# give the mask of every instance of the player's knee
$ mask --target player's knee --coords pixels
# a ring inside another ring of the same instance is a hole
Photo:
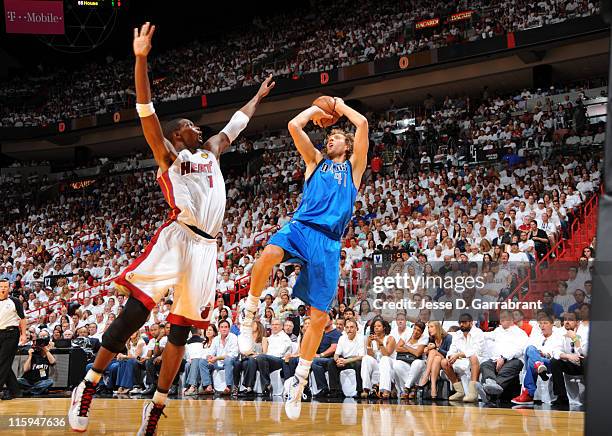
[[[182,326],[171,324],[170,331],[168,335],[168,342],[169,342],[176,346],[183,346],[186,344],[189,334],[192,328],[188,326]]]
[[[259,261],[266,265],[272,266],[277,264],[281,262],[283,258],[284,254],[284,250],[278,246],[272,245],[267,245],[263,251],[260,257]]]
[[[136,331],[145,323],[149,316],[150,312],[141,302],[131,297],[125,305],[123,310],[119,316],[112,322],[102,337],[102,346],[112,352],[117,353],[121,352],[124,348],[127,341],[132,334]]]

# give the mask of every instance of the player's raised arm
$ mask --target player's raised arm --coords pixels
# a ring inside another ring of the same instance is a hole
[[[303,130],[307,123],[312,119],[315,124],[320,125],[320,120],[333,118],[331,115],[327,114],[317,106],[311,106],[300,113],[288,123],[288,129],[290,133],[298,151],[304,160],[306,165],[305,177],[308,178],[319,162],[323,157],[321,153],[315,148],[307,134]]]
[[[353,148],[353,152],[350,159],[353,170],[353,180],[356,186],[359,187],[363,173],[364,173],[367,165],[367,156],[369,145],[368,120],[361,114],[347,105],[342,99],[336,97],[336,102],[335,111],[342,116],[346,116],[351,123],[355,125],[356,130]]]
[[[137,110],[140,118],[143,131],[146,140],[153,152],[156,161],[162,171],[166,171],[171,166],[177,155],[171,143],[164,137],[162,128],[151,101],[151,96],[150,85],[148,76],[147,57],[151,49],[151,40],[155,30],[155,26],[151,26],[148,21],[139,29],[134,29],[134,35],[133,48],[136,59],[135,66],[135,81],[137,101]]]
[[[227,125],[218,134],[213,136],[207,140],[205,147],[213,152],[217,158],[226,150],[240,133],[247,125],[254,114],[261,100],[266,97],[275,85],[275,83],[272,79],[272,75],[269,75],[262,83],[258,91],[254,97],[238,111],[232,117]]]

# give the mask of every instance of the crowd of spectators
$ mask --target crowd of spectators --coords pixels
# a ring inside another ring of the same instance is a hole
[[[339,373],[348,368],[357,370],[359,393],[368,396],[416,395],[415,388],[443,369],[459,393],[458,373],[472,371],[465,401],[473,401],[481,364],[488,358],[484,348],[471,352],[461,347],[463,332],[455,333],[447,356],[441,352],[444,328],[451,330],[464,317],[464,312],[409,309],[401,312],[376,305],[381,302],[444,302],[456,297],[454,290],[433,286],[397,286],[387,292],[376,292],[370,281],[352,282],[371,265],[376,252],[391,252],[393,257],[385,275],[458,276],[482,274],[486,287],[464,289],[462,298],[495,302],[509,298],[523,270],[527,269],[563,237],[576,211],[599,188],[602,160],[601,137],[574,109],[582,101],[561,103],[562,116],[553,117],[554,109],[546,104],[527,111],[528,90],[520,98],[488,95],[488,90],[478,101],[446,98],[442,104],[432,100],[424,117],[416,119],[416,128],[400,129],[403,120],[387,115],[370,114],[372,162],[357,196],[354,215],[343,240],[339,275],[341,292],[332,314],[313,369],[320,395],[337,394]],[[9,279],[12,294],[21,300],[29,319],[29,345],[47,334],[55,344],[58,339],[99,338],[122,309],[126,297],[117,293],[111,280],[142,252],[154,231],[165,219],[168,209],[151,170],[101,177],[88,187],[68,187],[48,201],[27,201],[20,195],[7,196],[0,238],[0,276]],[[248,289],[249,272],[269,234],[287,222],[299,203],[304,168],[286,133],[276,139],[261,139],[266,149],[258,172],[226,176],[228,198],[226,216],[218,238],[218,300],[213,314],[214,324],[205,333],[194,330],[184,370],[186,395],[209,394],[215,389],[214,371],[225,369],[225,394],[237,394],[243,372],[248,396],[255,393],[255,374],[259,373],[262,393],[273,393],[271,374],[281,368],[283,378],[292,375],[301,332],[308,326],[307,307],[291,295],[300,266],[284,263],[275,272],[262,296],[257,339],[263,356],[240,356],[231,344],[239,329],[244,301],[234,291]],[[152,311],[150,318],[110,368],[103,385],[120,393],[152,393],[163,354],[172,290]],[[590,264],[595,251],[589,246],[567,280],[544,295],[544,311],[538,315],[539,324],[522,320],[520,312],[511,315],[520,329],[539,329],[548,337],[553,324],[563,318],[573,331],[580,327],[572,317],[588,320],[590,296]],[[490,144],[505,160],[473,163],[472,154],[461,149],[485,149]],[[552,357],[545,367],[554,374],[573,351],[557,348],[546,351]],[[467,311],[466,329],[487,329],[482,313]],[[2,190],[23,194],[39,187],[7,181]],[[389,152],[401,163],[375,166],[374,159]],[[505,382],[483,371],[482,386],[496,384],[506,389]],[[312,130],[312,139],[320,144],[324,131]],[[533,400],[533,378],[524,385]],[[282,147],[271,151],[264,143],[269,140]],[[449,320],[437,330],[434,320]],[[526,344],[516,356],[531,352]],[[432,359],[422,360],[426,347]],[[378,384],[371,376],[380,373]],[[489,391],[500,393],[494,385]]]
[[[454,44],[488,38],[508,32],[558,23],[573,18],[598,14],[598,2],[591,0],[544,0],[537,2],[499,0],[470,2],[465,0],[451,3],[445,2],[409,1],[361,2],[358,6],[345,0],[331,4],[319,1],[312,2],[309,8],[267,18],[265,22],[258,18],[250,25],[214,41],[195,41],[187,46],[161,53],[152,60],[154,96],[159,101],[175,100],[202,94],[209,94],[258,83],[270,72],[276,76],[297,77],[306,73],[317,72],[397,55],[404,55]],[[42,125],[95,114],[111,113],[134,104],[132,61],[108,58],[104,63],[86,65],[81,68],[40,72],[16,77],[0,86],[0,100],[3,104],[0,116],[0,126],[18,127]],[[460,11],[474,11],[469,20],[447,23],[443,20],[438,28],[414,31],[414,22],[433,17],[446,17]]]

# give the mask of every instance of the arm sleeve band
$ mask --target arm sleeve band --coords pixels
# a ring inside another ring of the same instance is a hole
[[[141,104],[137,103],[136,105],[136,109],[139,116],[141,118],[147,117],[152,115],[155,113],[155,109],[152,102],[147,103],[149,104]]]
[[[236,111],[228,123],[221,131],[226,134],[230,141],[230,143],[233,142],[246,127],[250,119],[247,115],[240,111]]]

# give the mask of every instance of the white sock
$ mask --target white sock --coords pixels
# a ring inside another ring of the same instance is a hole
[[[295,374],[297,376],[301,383],[306,383],[311,367],[312,361],[309,361],[302,358],[300,358],[299,361]]]
[[[89,369],[85,377],[85,380],[90,382],[94,384],[98,384],[103,374],[97,372],[92,369]]]
[[[257,310],[259,306],[259,297],[257,297],[251,294],[249,294],[246,303],[245,320],[247,319],[252,320],[254,317]]]
[[[156,390],[155,392],[152,400],[154,404],[159,405],[165,405],[167,400],[168,394],[169,393],[162,393]]]

